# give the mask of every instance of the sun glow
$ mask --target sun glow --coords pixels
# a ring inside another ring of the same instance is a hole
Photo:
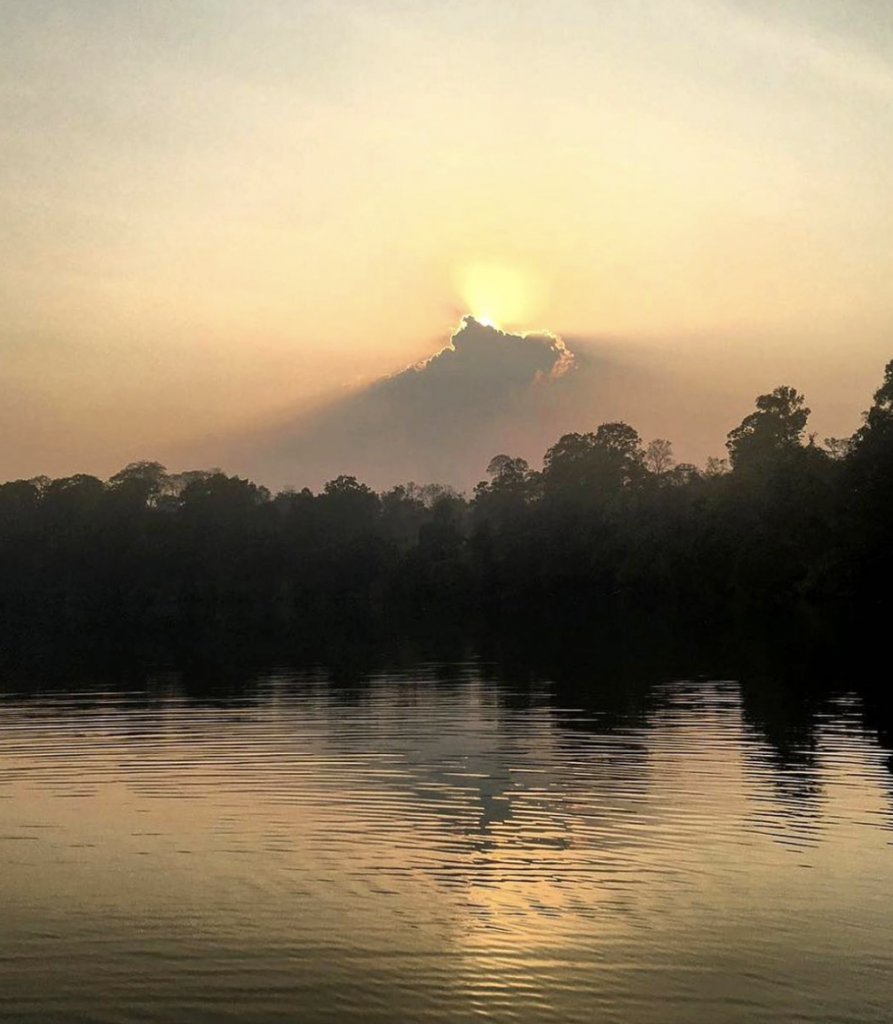
[[[517,328],[530,326],[530,319],[541,310],[545,302],[546,290],[543,281],[532,274],[504,264],[495,262],[474,262],[461,266],[455,274],[456,286],[471,313],[478,322],[487,326]]]

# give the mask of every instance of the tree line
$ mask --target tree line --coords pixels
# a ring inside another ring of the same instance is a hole
[[[352,476],[337,476],[318,493],[288,488],[274,495],[261,485],[214,469],[169,474],[159,462],[133,462],[106,481],[87,475],[13,481],[0,485],[0,614],[8,627],[157,623],[220,618],[273,619],[304,630],[333,617],[364,613],[402,617],[502,615],[529,618],[623,612],[702,616],[756,607],[770,609],[798,602],[863,614],[885,611],[893,564],[893,360],[858,431],[851,438],[818,441],[809,431],[804,395],[785,385],[757,398],[754,410],[727,437],[727,459],[710,459],[704,468],[674,461],[671,442],[659,438],[647,444],[624,422],[604,423],[591,432],[565,434],[546,453],[539,471],[520,458],[499,454],[469,497],[444,486],[405,484],[378,494]]]

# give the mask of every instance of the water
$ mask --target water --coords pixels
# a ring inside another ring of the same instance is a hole
[[[893,1016],[893,822],[888,754],[865,727],[860,700],[842,690],[801,711],[751,699],[735,682],[682,682],[579,698],[546,682],[513,687],[488,680],[479,665],[417,668],[352,685],[334,684],[322,673],[269,673],[217,699],[188,692],[175,674],[156,676],[134,691],[80,685],[77,693],[7,693],[0,702],[0,1019],[13,1022],[522,1021],[716,1024],[720,1022],[885,1022]]]

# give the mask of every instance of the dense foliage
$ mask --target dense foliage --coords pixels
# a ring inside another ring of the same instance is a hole
[[[728,460],[710,460],[705,469],[674,463],[670,443],[660,438],[646,445],[626,423],[604,423],[591,433],[563,435],[545,454],[542,471],[533,471],[523,459],[498,454],[470,499],[445,487],[404,485],[379,495],[352,477],[339,476],[320,492],[286,490],[274,496],[254,483],[213,470],[171,474],[152,461],[131,464],[105,482],[91,476],[16,481],[0,485],[0,610],[6,623],[148,623],[238,614],[304,625],[357,609],[405,615],[549,610],[551,615],[611,608],[699,613],[800,600],[867,610],[881,609],[893,567],[893,360],[862,426],[852,438],[818,443],[807,432],[809,411],[795,389],[783,386],[757,399],[755,410],[727,437]]]

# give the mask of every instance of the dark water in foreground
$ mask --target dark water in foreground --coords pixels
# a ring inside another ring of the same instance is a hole
[[[512,686],[485,681],[478,667],[464,665],[386,675],[355,686],[330,684],[322,674],[269,674],[222,698],[197,697],[181,690],[176,676],[157,676],[136,693],[110,690],[4,695],[0,709],[0,1020],[18,1022],[523,1021],[717,1024],[721,1022],[885,1022],[893,1018],[893,823],[888,754],[864,726],[861,699],[841,689],[804,713],[764,701],[755,712],[735,682],[678,682],[646,688],[623,700],[574,699],[547,683]]]

